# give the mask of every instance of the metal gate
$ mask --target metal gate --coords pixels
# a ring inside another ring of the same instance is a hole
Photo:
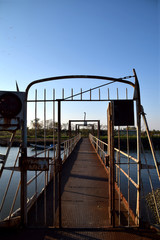
[[[58,224],[61,228],[61,175],[62,165],[76,145],[80,138],[80,134],[63,142],[63,151],[61,150],[62,146],[61,137],[61,105],[63,102],[82,101],[99,101],[109,102],[108,113],[108,148],[110,179],[109,177],[110,195],[110,214],[111,224],[115,227],[115,192],[117,191],[115,182],[119,184],[119,197],[121,192],[120,185],[120,181],[121,177],[120,172],[122,172],[121,165],[126,163],[128,167],[128,188],[129,190],[131,181],[136,188],[136,225],[139,225],[141,216],[140,213],[140,198],[141,186],[140,182],[141,176],[141,120],[140,116],[143,111],[140,101],[140,96],[139,85],[135,70],[133,71],[135,75],[121,78],[116,78],[87,75],[75,75],[54,77],[45,79],[37,80],[29,84],[25,92],[21,93],[14,93],[19,97],[12,97],[19,108],[17,112],[12,108],[9,113],[3,112],[6,105],[1,106],[4,100],[0,102],[1,116],[1,130],[6,131],[10,130],[13,134],[10,141],[11,143],[16,131],[21,129],[22,135],[22,141],[17,158],[19,158],[19,166],[15,165],[9,170],[16,171],[20,171],[20,179],[9,217],[14,216],[13,211],[15,199],[17,198],[19,189],[21,189],[20,198],[20,219],[22,225],[28,225],[28,217],[33,218],[29,214],[30,209],[34,206],[35,210],[33,225],[55,226],[56,213],[58,216]],[[40,83],[58,80],[77,79],[90,79],[107,80],[108,82],[85,91],[80,90],[78,94],[73,94],[73,90],[71,90],[71,96],[64,98],[64,90],[62,90],[62,99],[55,99],[55,91],[53,88],[53,95],[49,100],[46,96],[46,90],[44,90],[44,98],[37,99],[38,93],[35,89],[35,99],[28,98],[30,88],[34,85]],[[124,110],[122,115],[119,110],[129,105],[129,111],[136,104],[136,120],[137,142],[137,156],[136,160],[129,157],[129,149],[127,146],[127,154],[128,162],[122,163],[119,159],[121,153],[120,146],[118,150],[114,148],[114,126],[118,126],[118,136],[120,133],[120,126],[125,126],[134,125],[133,118],[130,119],[130,115],[134,113],[132,110],[128,116]],[[109,89],[107,98],[101,98],[100,89],[116,82],[124,84],[128,84],[133,87],[134,93],[134,97],[131,99],[121,100],[118,95],[117,89],[117,99],[110,99]],[[34,150],[34,154],[29,153],[28,149],[27,132],[27,109],[30,104],[34,104]],[[47,104],[51,104],[49,108],[52,112],[52,145],[48,146],[46,135],[47,133]],[[48,188],[52,189],[52,211],[51,218],[48,223],[47,216],[49,209],[47,198]],[[137,167],[137,182],[135,183],[131,178],[129,173],[131,164],[132,159]],[[39,129],[38,117],[37,113],[39,104],[43,104],[43,124],[42,129]],[[6,168],[7,154],[1,157],[1,175]],[[41,224],[38,213],[38,201],[43,201],[43,211]],[[43,136],[43,150],[39,150],[39,130]],[[99,93],[97,98],[92,98],[92,92],[99,88]],[[83,93],[89,92],[89,99],[83,99]],[[6,191],[1,206],[2,210],[8,189]],[[39,179],[43,178],[43,183],[39,190]],[[135,84],[128,80],[125,80],[129,78],[135,78]],[[57,125],[55,125],[56,120],[55,117],[56,105],[57,107]],[[130,194],[128,189],[128,203],[130,201]],[[3,100],[5,92],[1,93]],[[158,164],[155,157],[155,165]],[[7,97],[6,103],[10,102]],[[130,213],[127,221],[129,222]],[[115,150],[117,154],[115,159]],[[32,184],[32,190],[29,189]],[[126,119],[122,118],[127,115]],[[55,137],[57,134],[57,140]]]

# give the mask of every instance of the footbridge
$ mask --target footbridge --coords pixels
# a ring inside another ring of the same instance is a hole
[[[62,229],[103,229],[123,227],[128,228],[138,228],[147,222],[153,222],[160,223],[159,202],[153,185],[152,176],[153,171],[158,180],[158,186],[160,178],[159,162],[156,155],[146,118],[140,99],[140,92],[138,79],[134,69],[133,76],[117,78],[87,75],[75,75],[55,77],[37,80],[28,85],[25,92],[12,92],[0,91],[0,130],[2,135],[10,134],[7,144],[0,156],[0,182],[1,186],[0,207],[0,227],[22,226],[27,227],[49,227]],[[104,141],[100,135],[100,125],[101,115],[97,121],[89,118],[88,122],[98,121],[98,138],[90,134],[88,138],[83,138],[80,133],[73,137],[71,130],[71,123],[81,122],[87,128],[87,119],[73,119],[68,116],[69,123],[68,132],[63,141],[62,130],[62,104],[74,102],[90,102],[98,103],[107,102],[109,106],[105,109],[107,120],[107,135]],[[55,88],[52,97],[47,98],[45,88],[43,97],[38,98],[38,92],[35,88],[35,97],[30,96],[30,90],[34,85],[59,80],[78,79],[82,78],[105,81],[110,81],[84,91],[74,94],[72,88],[70,97],[64,97],[64,89],[62,89],[62,97],[55,97]],[[109,89],[104,91],[108,96],[102,95],[100,89],[115,83],[130,86],[129,92],[126,88],[126,99],[120,99],[118,89],[116,97],[111,98]],[[151,213],[151,208],[146,215],[146,195],[148,194],[143,187],[143,178],[146,174],[153,200],[154,214]],[[141,138],[141,123],[142,119],[146,130],[151,154],[148,161]],[[32,132],[34,136],[29,139],[27,134],[30,130],[27,124],[29,113],[34,117]],[[20,134],[20,146],[13,153],[13,145],[16,134]],[[134,127],[136,141],[131,143],[130,134]],[[50,128],[47,117],[49,113],[52,117]],[[125,125],[125,143],[121,131]],[[32,151],[29,144],[31,140],[35,150]],[[134,83],[127,79],[134,78]],[[39,126],[40,116],[43,120]],[[98,97],[94,94],[98,89]],[[135,146],[134,153],[130,150]],[[128,93],[133,89],[132,95]],[[50,137],[50,144],[47,142]],[[83,96],[87,94],[88,98]]]

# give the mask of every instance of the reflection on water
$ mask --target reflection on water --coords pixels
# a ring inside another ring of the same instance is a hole
[[[3,208],[0,214],[0,219],[3,219],[9,215],[12,204],[20,179],[20,172],[16,171],[14,171],[12,179]],[[1,203],[8,184],[12,171],[8,170],[4,170],[2,176],[0,180],[0,205]],[[15,163],[15,160],[17,156],[19,149],[18,147],[12,147],[7,161],[6,163],[6,167],[13,167]],[[40,192],[44,186],[45,175],[44,171],[38,178],[37,183],[38,188],[38,192]],[[36,190],[35,189],[35,181],[33,181],[27,188],[27,198],[28,198],[32,197]],[[19,190],[17,199],[15,204],[14,211],[20,206],[20,192]],[[28,182],[31,178],[35,176],[35,171],[28,171],[27,174],[27,180]],[[30,148],[28,148],[27,152],[28,156],[32,156],[34,155],[34,151]],[[0,147],[0,153],[5,154],[7,149],[6,147]],[[52,154],[53,157],[53,151],[50,151],[50,155]],[[19,165],[18,160],[16,166],[18,166]],[[44,156],[44,154],[42,154],[38,156]],[[38,154],[41,151],[37,151]]]
[[[12,180],[7,196],[5,203],[2,210],[0,214],[0,219],[3,219],[9,215],[10,210],[11,206],[18,184],[20,180],[20,172],[14,172]],[[3,198],[5,190],[7,186],[11,172],[12,171],[6,170],[5,169],[0,180],[0,205]],[[150,188],[147,170],[142,170],[141,173],[145,195],[149,192],[151,191]],[[12,147],[7,161],[6,166],[13,166],[19,149],[16,147]],[[128,198],[128,180],[122,173],[121,176],[121,191],[126,198],[127,200]],[[136,193],[135,188],[130,182],[130,205],[133,210],[135,210],[136,204]],[[156,170],[150,170],[150,172],[154,188],[155,189],[159,187],[160,187],[158,179]],[[131,164],[133,165],[130,165],[130,175],[135,182],[137,182],[137,169],[135,164]],[[35,181],[34,181],[28,186],[27,193],[27,197],[30,198],[35,192]],[[44,186],[44,183],[45,177],[43,172],[38,179],[38,192],[40,192]],[[154,165],[153,159],[151,153],[148,151],[146,151],[146,156],[148,163]],[[15,211],[20,205],[20,194],[19,192],[18,196],[14,209]],[[35,174],[35,172],[33,171],[28,171],[27,176],[28,180],[32,178]],[[128,166],[127,164],[125,165],[121,165],[121,166],[126,173],[128,173]],[[3,147],[0,147],[0,153],[5,154],[7,148]],[[28,156],[32,156],[34,153],[31,148],[28,148]],[[156,155],[158,159],[160,163],[160,152],[156,150]],[[136,153],[134,152],[130,152],[130,155],[136,158]],[[127,163],[128,159],[124,156],[122,161]],[[50,151],[50,157],[54,156],[53,155],[53,151]],[[143,156],[142,157],[142,163],[145,163]],[[146,211],[142,208],[144,213]],[[17,165],[18,167],[18,162]]]

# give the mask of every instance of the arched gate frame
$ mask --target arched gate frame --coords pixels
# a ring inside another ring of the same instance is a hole
[[[141,124],[140,115],[141,111],[140,92],[138,79],[135,71],[133,68],[133,76],[126,77],[122,78],[116,78],[100,76],[88,75],[78,75],[60,76],[37,80],[30,83],[26,89],[26,96],[24,109],[24,113],[23,120],[24,118],[22,129],[22,141],[21,162],[21,221],[23,225],[27,225],[27,171],[24,166],[24,161],[27,157],[27,107],[28,95],[30,88],[34,85],[39,83],[58,80],[77,79],[83,78],[90,79],[105,80],[110,82],[83,92],[71,96],[67,98],[58,99],[54,100],[58,103],[58,154],[59,174],[59,189],[61,188],[60,184],[61,174],[61,167],[62,163],[60,155],[61,133],[61,102],[66,101],[86,101],[81,98],[83,93],[90,91],[90,98],[88,101],[101,101],[100,99],[96,100],[91,100],[91,91],[97,88],[102,87],[111,83],[117,82],[125,84],[128,84],[134,88],[134,96],[133,100],[136,101],[136,106],[137,128],[137,167],[138,171],[137,172],[137,183],[139,187],[137,191],[137,225],[139,225],[140,215],[140,184],[141,156],[140,151],[141,153],[141,139],[140,141],[141,133]],[[113,133],[114,123],[111,117],[110,126],[110,134],[109,147],[108,151],[110,156],[110,162],[112,162],[114,166],[114,154]],[[59,195],[59,227],[61,227],[61,198]],[[112,221],[114,227],[114,213],[113,215],[114,207],[114,202],[112,202],[110,210],[111,210],[113,218]],[[135,84],[125,79],[135,77]],[[72,98],[78,95],[80,95],[81,99],[79,100],[75,100]],[[111,181],[114,181],[114,167],[112,169],[112,177]],[[112,99],[108,99],[104,100],[112,103]],[[113,185],[112,194],[114,195],[114,183]]]

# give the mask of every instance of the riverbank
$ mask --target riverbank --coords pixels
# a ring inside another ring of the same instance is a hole
[[[130,150],[136,150],[137,146],[137,140],[136,136],[130,136],[129,139],[129,146]],[[153,136],[152,139],[155,150],[160,150],[160,137],[158,136]],[[127,148],[127,138],[126,136],[122,136],[120,139],[120,146],[121,150],[126,150]],[[149,142],[147,136],[143,136],[142,135],[141,140],[145,149],[150,149]],[[8,146],[9,142],[9,138],[0,138],[0,146],[4,146],[4,147]],[[19,137],[15,137],[12,146],[17,147],[21,144],[21,138]],[[28,137],[27,141],[27,145],[30,146],[30,144],[35,144],[35,139],[32,137]],[[49,145],[53,143],[53,138],[51,137],[46,137],[46,145]],[[37,142],[38,145],[43,145],[44,143],[44,138],[42,138],[38,137],[36,142]],[[118,136],[115,136],[114,140],[114,144],[117,149],[118,147]],[[107,143],[108,141],[108,137],[106,136],[101,136],[100,139],[105,142]],[[61,139],[62,142],[68,139],[68,137],[66,136],[62,136]],[[55,142],[56,143],[57,143],[56,139]]]
[[[132,150],[136,150],[137,146],[137,140],[136,136],[130,136],[129,139],[129,149]],[[160,150],[160,137],[158,136],[154,136],[153,135],[152,140],[155,150]],[[120,139],[120,149],[123,150],[127,149],[127,138],[126,136],[122,136]],[[141,139],[143,145],[146,150],[149,149],[150,149],[149,140],[148,142],[148,137],[146,136],[142,136]],[[118,136],[115,136],[114,139],[114,144],[115,148],[118,148]],[[99,138],[101,139],[101,140],[107,143],[108,142],[108,138],[107,136],[103,136]]]

